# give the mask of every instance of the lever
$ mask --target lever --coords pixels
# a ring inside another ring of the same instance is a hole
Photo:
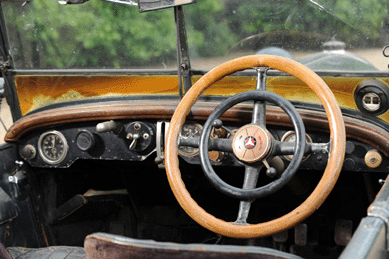
[[[215,119],[217,120],[214,120],[212,126],[216,129],[222,129],[226,131],[232,135],[233,135],[233,132],[227,128],[223,126],[223,122],[219,119]]]
[[[266,160],[265,158],[263,161],[262,161],[264,165],[265,165],[267,169],[266,171],[266,175],[270,178],[274,178],[277,174],[277,170],[273,167],[270,166]]]
[[[132,150],[134,150],[136,146],[137,142],[140,137],[140,135],[138,134],[131,134],[131,133],[127,135],[127,139],[132,139],[132,141],[130,145],[129,144],[129,149]]]
[[[104,122],[96,124],[96,131],[100,133],[103,133],[112,132],[116,134],[120,132],[121,131],[123,126],[122,125],[120,122],[116,122],[116,121],[111,120],[109,121]]]

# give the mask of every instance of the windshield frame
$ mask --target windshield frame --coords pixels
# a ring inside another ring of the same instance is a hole
[[[181,48],[177,53],[179,55],[178,62],[178,69],[115,69],[111,68],[105,69],[98,68],[96,69],[13,69],[12,59],[7,59],[8,63],[7,69],[2,72],[7,82],[6,95],[15,121],[25,115],[21,111],[14,79],[15,76],[26,75],[47,75],[45,76],[56,75],[70,76],[77,75],[93,76],[104,75],[170,75],[179,76],[179,78],[183,78],[182,74],[184,65],[180,60],[189,60],[189,51]],[[343,77],[372,77],[377,78],[389,76],[389,71],[383,71],[332,71],[324,70],[326,71],[314,70],[320,76]],[[177,22],[177,14],[182,15],[181,19],[184,19],[182,6],[181,10],[176,13],[177,36],[177,41],[182,45],[187,44],[185,21]],[[0,2],[1,21],[2,47],[9,54],[9,48],[4,17],[3,13],[2,2]],[[188,85],[192,83],[192,76],[203,75],[209,70],[205,69],[194,69],[190,67],[190,62],[188,62],[189,66],[186,66],[187,74],[186,80]],[[237,75],[252,76],[256,73],[254,71],[247,70],[249,71],[238,72]],[[284,73],[277,71],[269,71],[269,74],[276,76],[283,76]],[[179,92],[177,92],[177,96],[180,96]],[[187,91],[189,87],[184,90]],[[50,104],[48,108],[52,107]]]

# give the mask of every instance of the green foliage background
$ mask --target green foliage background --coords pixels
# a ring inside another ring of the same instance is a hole
[[[100,68],[165,67],[174,63],[176,54],[174,18],[172,9],[144,13],[140,14],[136,8],[94,0],[78,5],[60,6],[56,0],[33,0],[23,8],[20,2],[2,2],[16,67],[21,68]],[[353,29],[306,0],[274,0],[270,1],[252,0],[239,1],[227,0],[199,0],[196,4],[185,6],[189,43],[192,57],[211,57],[224,55],[230,51],[242,47],[248,47],[254,51],[267,45],[277,45],[289,49],[318,49],[322,43],[334,36],[338,39],[346,42],[348,47],[381,47],[388,44],[389,24],[389,2],[384,0],[335,0],[317,1],[333,13],[354,26]]]

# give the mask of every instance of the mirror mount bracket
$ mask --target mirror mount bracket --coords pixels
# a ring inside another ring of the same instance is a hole
[[[181,6],[189,4],[196,3],[196,0],[138,0],[139,10],[140,12],[144,12],[162,9],[168,8]]]

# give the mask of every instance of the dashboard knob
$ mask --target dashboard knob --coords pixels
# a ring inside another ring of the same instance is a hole
[[[76,144],[79,149],[83,151],[90,151],[95,145],[95,136],[90,131],[86,130],[82,130],[77,134],[76,139]]]
[[[343,169],[349,171],[351,171],[355,169],[356,163],[352,158],[346,158],[344,161],[343,165]]]
[[[371,150],[367,152],[365,156],[365,161],[366,165],[370,168],[376,168],[380,166],[382,162],[382,157],[380,153],[376,150]]]
[[[221,120],[220,119],[216,119],[215,121],[214,119],[213,126],[214,127],[217,129],[218,129],[222,128],[223,124]]]
[[[347,141],[346,144],[346,154],[350,154],[349,155],[353,153],[355,149],[355,144],[353,142],[349,141]]]
[[[208,152],[209,156],[209,159],[214,162],[219,162],[223,160],[224,156],[224,152],[218,151],[217,151],[213,150],[215,151],[210,151]]]
[[[27,145],[21,149],[20,154],[24,159],[33,159],[36,155],[36,151],[35,147],[29,144]]]

